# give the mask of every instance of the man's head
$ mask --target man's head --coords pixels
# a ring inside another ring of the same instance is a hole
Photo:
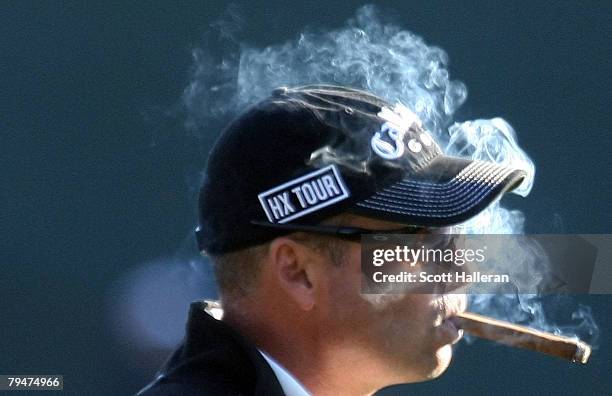
[[[450,362],[450,344],[458,339],[457,330],[444,318],[466,307],[464,295],[361,295],[360,244],[353,229],[392,230],[411,225],[424,233],[467,220],[521,181],[525,173],[493,164],[445,156],[415,114],[399,104],[394,106],[371,94],[353,89],[324,86],[279,89],[239,117],[222,134],[210,155],[200,197],[200,225],[197,232],[200,249],[213,259],[223,301],[231,321],[262,348],[268,351],[302,379],[331,374],[357,374],[356,389],[376,388],[393,383],[419,381],[439,375]],[[299,353],[311,357],[310,368],[294,360]]]

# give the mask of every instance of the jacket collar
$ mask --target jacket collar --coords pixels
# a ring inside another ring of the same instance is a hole
[[[214,318],[205,311],[207,305],[205,301],[194,301],[190,307],[189,316],[185,341],[181,353],[181,358],[190,360],[196,358],[214,361],[216,366],[214,369],[225,378],[240,378],[250,389],[254,389],[254,395],[269,396],[284,396],[282,388],[274,372],[256,347],[229,325]]]

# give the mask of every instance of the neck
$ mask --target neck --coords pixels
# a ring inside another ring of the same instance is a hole
[[[308,320],[308,314],[295,310],[288,312],[272,304],[252,304],[258,298],[250,298],[249,301],[242,301],[236,304],[224,304],[225,312],[222,320],[235,328],[258,348],[264,351],[281,365],[303,385],[309,393],[319,396],[367,395],[373,394],[378,388],[359,381],[358,379],[374,379],[365,373],[361,376],[358,371],[366,366],[362,357],[351,356],[349,348],[338,349],[333,335],[325,329],[312,326],[313,320]]]

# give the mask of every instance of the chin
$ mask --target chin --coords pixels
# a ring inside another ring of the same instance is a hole
[[[435,379],[444,373],[449,366],[452,358],[452,349],[451,345],[446,345],[441,347],[434,352],[424,357],[417,363],[418,377],[419,377],[418,381],[425,381]]]
[[[452,345],[445,345],[436,351],[434,359],[436,363],[433,368],[430,372],[429,379],[433,379],[438,377],[446,371],[449,366],[452,359]]]
[[[426,381],[434,379],[442,375],[449,366],[452,358],[452,349],[451,345],[446,345],[441,347],[434,352],[430,352],[426,354],[422,354],[420,359],[411,361],[408,366],[403,367],[401,378],[396,378],[396,383],[414,383]]]

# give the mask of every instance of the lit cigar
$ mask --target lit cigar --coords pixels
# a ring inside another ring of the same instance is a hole
[[[551,355],[575,362],[586,364],[591,353],[591,347],[587,344],[579,340],[556,335],[503,321],[472,313],[464,312],[452,318],[453,323],[466,332],[472,335],[504,344],[509,346],[527,349]]]

